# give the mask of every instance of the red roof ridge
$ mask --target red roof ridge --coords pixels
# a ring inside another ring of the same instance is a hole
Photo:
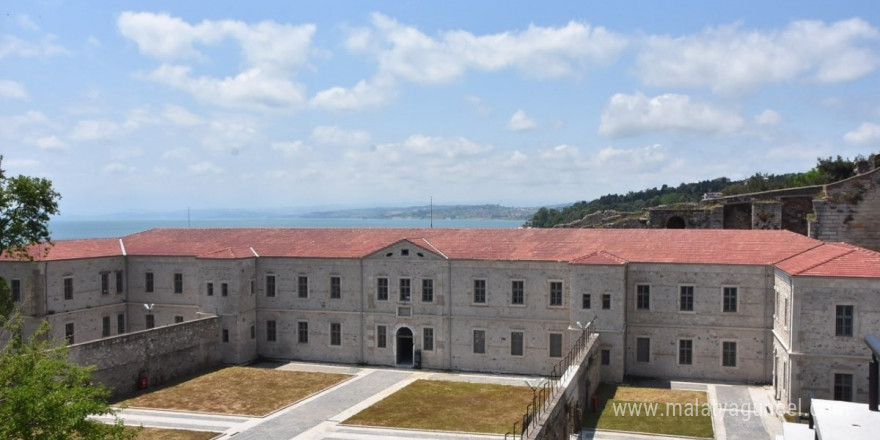
[[[441,251],[432,243],[426,238],[422,237],[421,241],[422,240],[435,252],[439,255],[448,260],[449,258],[446,254]]]
[[[771,264],[777,266],[787,261],[803,255],[814,250],[819,248],[829,243],[825,242],[818,242],[816,245],[799,252],[789,255]]]
[[[616,264],[625,264],[629,261],[612,253],[602,250],[598,250],[571,260],[571,264],[601,264],[602,260]]]
[[[797,275],[805,273],[813,269],[821,266],[855,252],[859,248],[854,246],[839,242],[824,242],[812,248],[811,248],[792,257],[792,258],[818,249],[819,248],[824,246],[831,247],[838,247],[847,248],[845,252],[839,253],[799,270],[791,275]],[[845,244],[847,246],[838,246],[841,244]]]

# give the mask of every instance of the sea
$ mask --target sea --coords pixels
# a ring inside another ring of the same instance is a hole
[[[76,219],[66,219],[58,218],[50,220],[49,227],[51,238],[55,240],[120,237],[156,228],[431,228],[519,228],[524,224],[524,220],[466,219],[382,219],[350,218],[246,218],[174,220],[162,219],[151,220],[147,219],[112,220]]]

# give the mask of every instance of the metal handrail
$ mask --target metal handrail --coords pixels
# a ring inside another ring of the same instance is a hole
[[[532,402],[528,404],[525,412],[522,417],[522,428],[517,434],[517,421],[513,426],[513,431],[505,433],[505,440],[510,436],[511,440],[516,440],[518,435],[520,440],[529,433],[534,426],[533,422],[543,415],[547,408],[547,402],[551,400],[560,389],[563,376],[568,372],[570,367],[579,359],[587,347],[587,343],[594,332],[594,323],[592,321],[582,328],[582,332],[580,336],[562,359],[553,365],[549,374],[543,382],[540,389],[533,389],[534,394]]]

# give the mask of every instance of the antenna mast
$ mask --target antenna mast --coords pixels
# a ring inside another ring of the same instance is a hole
[[[433,199],[431,195],[430,198],[430,228],[433,228]]]

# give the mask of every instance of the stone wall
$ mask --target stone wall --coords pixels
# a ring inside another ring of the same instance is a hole
[[[599,355],[597,347],[598,335],[594,334],[588,339],[586,349],[572,379],[558,392],[548,402],[549,408],[535,423],[534,427],[521,437],[524,439],[557,440],[569,439],[572,431],[579,430],[582,417],[582,412],[588,408],[590,399],[596,392],[600,378]]]
[[[880,251],[880,167],[870,172],[859,175],[843,181],[826,185],[824,198],[813,202],[815,214],[809,225],[809,236],[824,241],[837,242],[841,241]]]
[[[215,316],[97,340],[80,344],[70,345],[69,359],[81,365],[97,365],[92,378],[113,389],[116,395],[136,391],[139,377],[148,377],[150,386],[158,383],[194,374],[217,366],[221,363],[220,336],[220,319]]]

